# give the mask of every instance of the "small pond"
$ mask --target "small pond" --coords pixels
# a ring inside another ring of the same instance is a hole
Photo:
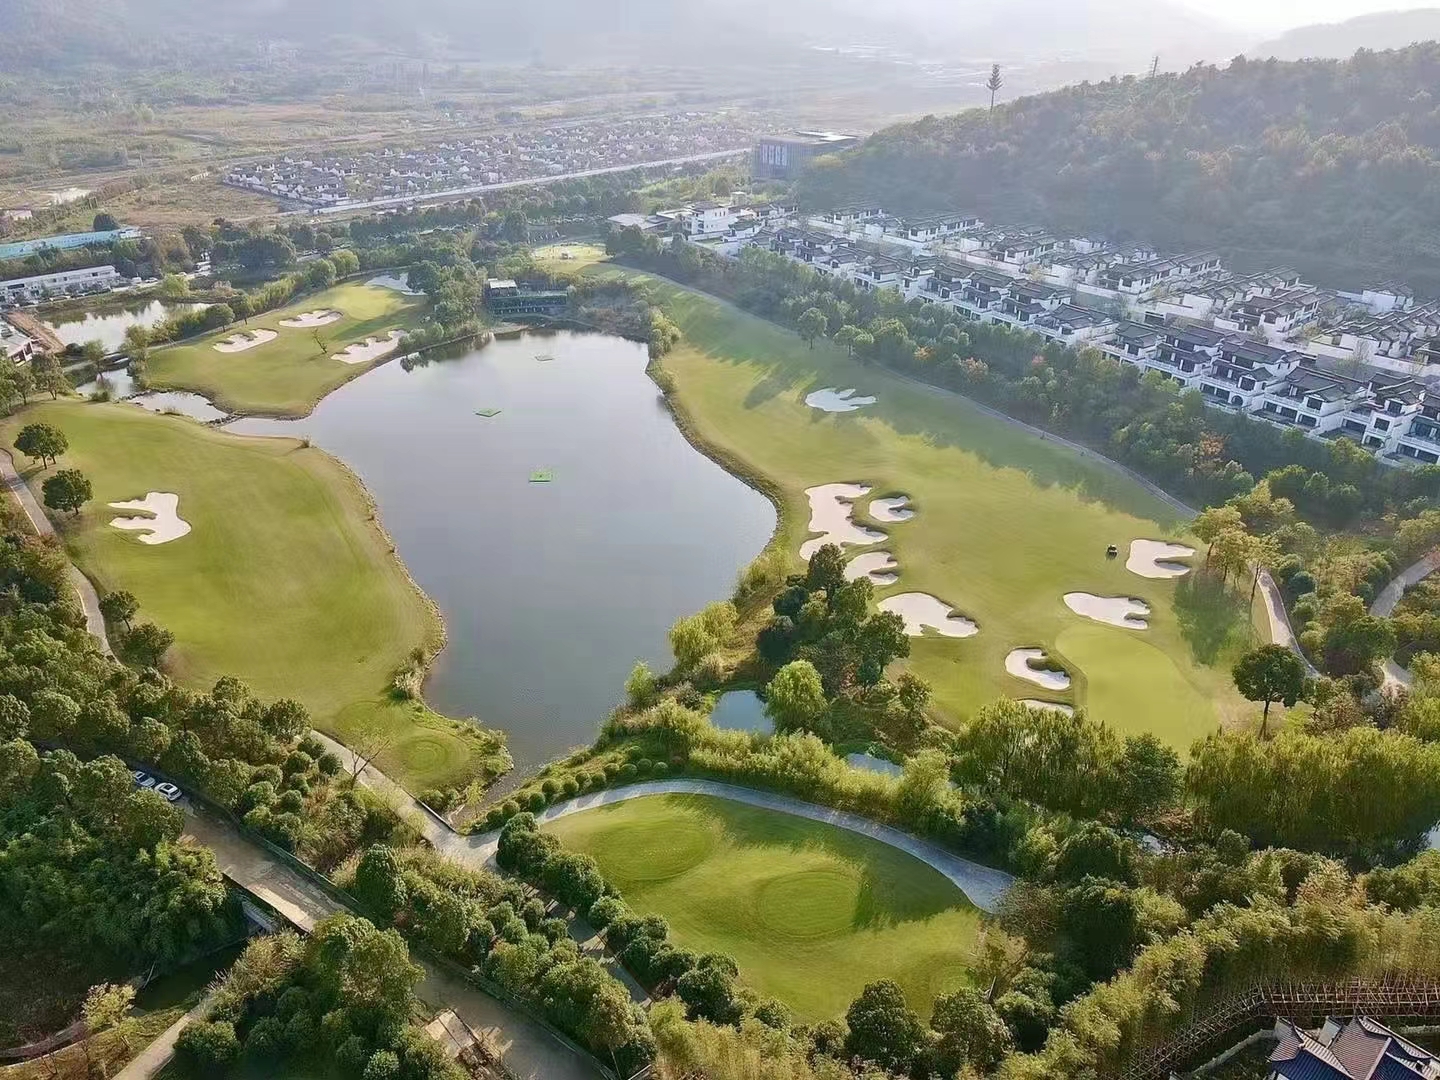
[[[48,313],[44,318],[45,324],[66,344],[82,345],[93,340],[99,340],[108,354],[123,347],[125,333],[132,326],[154,327],[172,315],[184,313],[206,305],[186,302],[178,303],[150,299],[118,304],[106,304],[87,311],[64,310]]]
[[[767,734],[773,733],[773,724],[764,711],[764,702],[754,690],[728,691],[721,695],[709,718],[717,728]]]
[[[647,374],[645,346],[603,335],[562,333],[503,340],[407,371],[399,362],[385,365],[333,392],[310,417],[298,421],[238,420],[227,430],[308,437],[358,472],[376,498],[385,525],[418,584],[440,606],[450,638],[426,688],[427,701],[446,714],[474,717],[507,732],[512,753],[522,770],[594,739],[637,658],[660,670],[671,666],[666,631],[675,620],[731,593],[739,570],[760,552],[776,525],[772,504],[687,444]]]

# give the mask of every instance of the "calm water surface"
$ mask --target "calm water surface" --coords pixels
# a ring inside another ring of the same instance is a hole
[[[298,421],[239,420],[227,430],[307,437],[348,464],[366,481],[406,564],[444,615],[450,639],[425,690],[429,702],[444,713],[474,716],[509,733],[511,751],[522,768],[593,740],[637,658],[663,670],[672,663],[665,635],[673,621],[731,593],[738,571],[763,548],[776,522],[770,503],[691,447],[682,437],[647,375],[644,346],[600,335],[557,334],[498,341],[461,357],[406,371],[397,362],[381,367],[328,396],[311,417]],[[547,469],[554,480],[532,484],[531,475]],[[502,410],[490,419],[476,414],[489,408]]]
[[[181,314],[205,305],[190,303],[169,303],[158,300],[143,300],[117,306],[107,305],[94,311],[53,313],[45,318],[45,323],[66,344],[82,345],[94,340],[99,340],[109,354],[123,347],[125,331],[132,326],[154,327],[174,314]]]

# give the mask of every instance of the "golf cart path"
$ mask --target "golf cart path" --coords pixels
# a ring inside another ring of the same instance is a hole
[[[19,474],[9,451],[0,449],[0,471],[6,487],[17,500],[37,534],[43,537],[56,535],[53,525],[31,490]],[[79,596],[88,631],[97,641],[105,655],[114,655],[107,634],[104,620],[100,611],[98,594],[90,581],[73,563],[67,560],[67,572]]]
[[[213,1000],[213,994],[207,994],[198,1004],[178,1019],[147,1046],[116,1075],[115,1080],[147,1080],[159,1073],[172,1058],[179,1035],[189,1024],[207,1015]]]
[[[704,780],[677,779],[645,782],[585,795],[554,805],[535,815],[541,824],[574,814],[635,799],[666,794],[688,794],[714,797],[824,823],[879,841],[913,856],[943,875],[960,889],[976,907],[992,913],[1016,879],[1008,873],[970,861],[902,831],[849,812],[823,807],[779,794]],[[498,847],[498,831],[466,837],[454,836],[441,850],[454,857],[485,862],[492,860]]]
[[[588,1060],[564,1047],[542,1026],[474,988],[467,983],[419,957],[412,957],[427,972],[418,992],[423,1001],[452,1009],[471,1028],[489,1035],[511,1074],[521,1080],[597,1080],[599,1074]],[[223,874],[268,903],[299,929],[309,934],[322,919],[346,908],[295,869],[238,834],[234,828],[201,811],[187,813],[183,837],[211,850]],[[137,1073],[126,1080],[144,1080],[155,1073]]]
[[[1402,571],[1382,589],[1370,606],[1369,612],[1372,616],[1391,617],[1406,591],[1440,569],[1440,550],[1431,552]],[[1385,659],[1383,666],[1385,686],[1391,688],[1408,688],[1412,682],[1411,673],[1392,658]]]

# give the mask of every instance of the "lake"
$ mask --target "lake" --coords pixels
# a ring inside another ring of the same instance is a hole
[[[520,770],[592,741],[609,712],[623,697],[623,681],[637,658],[662,671],[672,663],[665,634],[676,619],[731,594],[738,571],[760,552],[776,525],[772,505],[686,443],[647,374],[645,346],[611,337],[563,332],[504,340],[407,372],[398,362],[382,366],[329,395],[310,417],[296,421],[239,419],[226,430],[307,437],[357,471],[373,494],[402,559],[444,616],[450,640],[426,687],[426,699],[438,710],[504,729]]]
[[[196,303],[171,303],[151,299],[116,305],[108,304],[89,311],[64,311],[48,314],[43,322],[66,344],[82,345],[93,340],[99,340],[108,354],[117,351],[123,346],[125,332],[132,326],[154,327],[175,313],[179,314],[204,306]]]

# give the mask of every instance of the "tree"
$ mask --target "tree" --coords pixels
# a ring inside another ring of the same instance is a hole
[[[974,988],[965,987],[936,999],[932,1015],[931,1026],[939,1037],[937,1049],[942,1073],[952,1074],[968,1063],[979,1073],[989,1073],[1011,1049],[1013,1041],[1009,1030],[994,1007]]]
[[[41,354],[35,358],[31,366],[37,387],[42,390],[51,394],[54,400],[62,393],[68,393],[72,387],[57,358],[49,354]]]
[[[160,284],[160,294],[168,300],[177,301],[183,300],[189,296],[190,290],[189,284],[181,274],[166,274]]]
[[[925,1028],[919,1017],[907,1007],[901,988],[892,980],[883,980],[867,985],[849,1007],[846,1016],[849,1031],[845,1041],[846,1057],[858,1058],[896,1072],[907,1071],[925,1045]]]
[[[116,231],[120,229],[120,225],[116,218],[111,214],[107,212],[100,212],[95,215],[93,219],[93,231],[100,232]]]
[[[1131,820],[1144,820],[1173,805],[1181,788],[1183,773],[1178,753],[1150,732],[1126,738],[1117,773],[1120,784],[1114,808]]]
[[[44,463],[53,463],[68,450],[68,440],[64,433],[50,424],[34,423],[24,427],[16,438],[15,445],[16,449],[33,459],[37,459]]]
[[[201,1078],[223,1074],[239,1056],[240,1046],[233,1024],[227,1021],[198,1020],[183,1028],[175,1043],[176,1055],[192,1074]]]
[[[385,845],[374,845],[367,850],[356,867],[353,890],[362,907],[391,922],[408,901],[408,890],[400,863],[393,850]]]
[[[846,323],[836,330],[833,336],[833,341],[838,345],[846,350],[847,356],[854,357],[856,342],[860,332],[858,328],[852,324]]]
[[[1253,538],[1241,528],[1232,528],[1221,532],[1215,539],[1211,546],[1214,568],[1219,573],[1222,583],[1228,583],[1232,576],[1242,576],[1250,563],[1253,549]]]
[[[808,562],[804,585],[809,592],[824,591],[831,603],[838,592],[845,584],[845,567],[846,561],[840,546],[833,544],[825,544],[813,554]]]
[[[1289,648],[1275,643],[1259,647],[1246,654],[1235,664],[1232,673],[1236,688],[1250,701],[1263,701],[1262,736],[1268,723],[1268,712],[1272,703],[1278,701],[1291,708],[1304,695],[1307,673],[1304,662]]]
[[[45,480],[42,485],[43,502],[48,508],[78,514],[83,505],[92,498],[93,493],[90,481],[79,470],[67,469],[59,472]]]
[[[828,327],[828,319],[820,309],[812,307],[806,310],[797,321],[797,327],[800,335],[809,345],[813,350],[815,339],[824,336]]]
[[[774,723],[776,731],[783,732],[812,729],[814,724],[829,708],[819,672],[808,660],[796,660],[781,668],[771,680],[766,689],[765,713]]]
[[[143,623],[128,631],[121,644],[121,650],[130,662],[143,668],[158,668],[165,654],[174,643],[173,633],[152,623]]]
[[[996,62],[992,67],[991,73],[985,84],[990,93],[990,111],[993,115],[996,96],[1004,84],[1001,66]]]
[[[1240,510],[1232,506],[1227,505],[1207,509],[1197,516],[1192,524],[1191,529],[1195,536],[1207,544],[1205,567],[1209,567],[1216,539],[1223,533],[1244,527],[1244,520]]]
[[[107,621],[123,624],[128,629],[139,608],[138,600],[131,593],[122,590],[107,594],[99,602],[101,614]]]
[[[135,997],[135,988],[127,984],[102,984],[90,988],[82,1007],[82,1016],[89,1036],[97,1035],[114,1027],[124,1047],[128,1051],[127,1019]],[[89,1058],[89,1039],[83,1043],[88,1062]]]

